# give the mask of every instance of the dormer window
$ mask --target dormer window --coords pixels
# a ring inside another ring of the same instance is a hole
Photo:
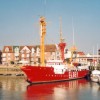
[[[9,52],[9,48],[7,48],[9,47],[5,48],[5,52]]]
[[[32,48],[32,54],[35,53],[35,50],[36,49]]]
[[[36,50],[37,53],[40,53],[40,49],[38,47]]]
[[[19,53],[19,48],[17,46],[15,49],[15,53]]]
[[[30,53],[31,52],[29,48],[26,46],[19,52],[24,53]]]
[[[36,55],[39,56],[40,54],[40,49],[38,47],[36,50]]]

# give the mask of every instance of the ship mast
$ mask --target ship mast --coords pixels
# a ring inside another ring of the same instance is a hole
[[[62,32],[61,21],[61,17],[60,19],[60,43],[58,45],[60,49],[60,59],[63,60],[64,60],[64,51],[66,44],[65,42],[64,44],[64,39],[62,37]]]
[[[64,40],[62,37],[62,21],[60,17],[60,42],[61,44]]]
[[[45,58],[44,54],[45,52],[44,43],[46,32],[46,25],[45,18],[44,17],[40,17],[40,62],[41,66],[45,66]]]
[[[73,21],[73,17],[72,19],[72,23],[73,35],[73,46],[69,49],[71,50],[71,54],[70,63],[71,63],[73,59],[73,55],[74,53],[77,49],[75,45],[74,32],[74,28]]]

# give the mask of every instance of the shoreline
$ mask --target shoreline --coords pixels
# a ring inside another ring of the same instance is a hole
[[[0,77],[1,75],[6,76],[25,76],[25,75],[20,68],[22,67],[18,65],[19,66],[13,65],[7,65],[9,66],[5,65],[0,65]]]

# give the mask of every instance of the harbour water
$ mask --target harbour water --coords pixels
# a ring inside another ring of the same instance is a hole
[[[62,82],[51,83],[41,84],[36,84],[30,85],[26,82],[24,77],[22,75],[21,77],[19,76],[15,77],[17,76],[0,76],[0,100],[100,100],[100,85],[96,83],[91,82],[84,79],[75,80]]]

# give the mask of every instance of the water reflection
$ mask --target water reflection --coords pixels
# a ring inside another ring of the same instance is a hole
[[[1,77],[0,78],[0,87],[2,90],[11,91],[11,90],[16,91],[20,91],[18,90],[25,91],[26,90],[23,85],[24,85],[26,84],[22,84],[25,83],[24,77],[20,77],[10,76],[3,76]],[[26,85],[26,86],[27,86],[28,85]]]
[[[26,82],[24,77],[16,77],[0,76],[0,100],[99,100],[100,98],[100,86],[96,83],[90,82],[84,79],[70,81],[62,82],[51,83],[43,84],[35,84],[30,86],[27,82]]]
[[[77,80],[62,82],[52,83],[46,84],[42,84],[32,85],[27,87],[27,94],[26,92],[27,96],[27,100],[35,99],[38,100],[42,100],[40,99],[47,100],[68,100],[66,99],[71,100],[78,100],[79,92],[79,91],[85,89],[83,88],[87,88],[87,84],[88,82],[86,80],[82,79],[78,80]]]

